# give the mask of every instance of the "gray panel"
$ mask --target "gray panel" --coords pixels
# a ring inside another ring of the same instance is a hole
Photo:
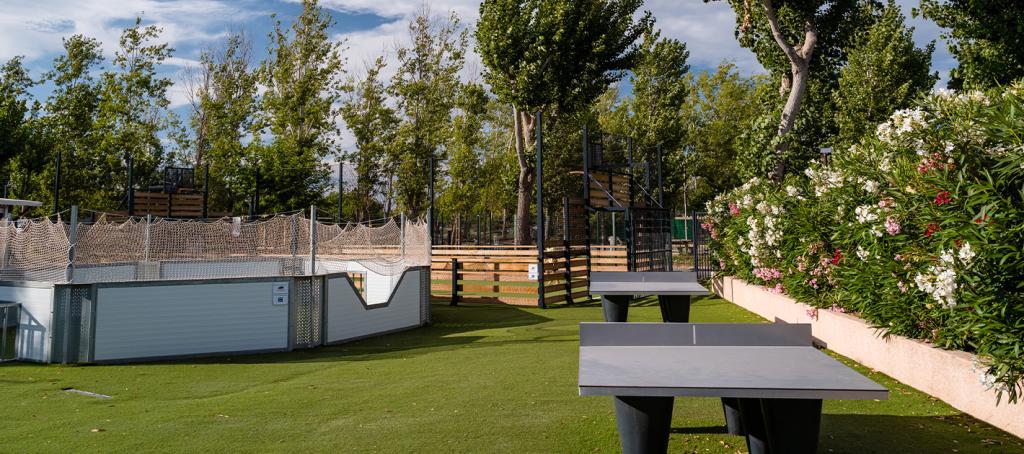
[[[580,324],[580,346],[810,346],[812,341],[810,324],[788,324],[784,323],[762,324],[720,324],[710,323],[704,324],[682,323],[607,323],[585,322]]]
[[[579,387],[582,395],[713,396],[729,397],[845,399],[885,399],[889,393],[886,389],[812,347],[707,346],[691,347],[638,346],[606,347],[580,347]]]
[[[50,343],[54,291],[53,286],[41,287],[37,285],[27,286],[18,286],[10,284],[0,286],[0,301],[7,301],[21,303],[20,317],[17,338],[17,354],[20,359],[43,362],[48,362],[50,358]]]
[[[709,291],[697,282],[695,273],[689,272],[592,272],[590,280],[590,292],[599,295],[707,295]]]
[[[272,305],[272,287],[278,279],[259,282],[158,285],[148,285],[141,287],[99,287],[95,311],[95,337],[94,358],[98,361],[216,353],[284,349],[288,348],[288,305]]]
[[[417,326],[421,325],[422,295],[421,274],[423,270],[412,268],[405,271],[386,304],[366,305],[359,296],[349,280],[343,276],[329,278],[328,282],[326,319],[327,323],[327,342],[338,342]]]
[[[209,261],[197,262],[176,262],[166,261],[160,263],[160,280],[171,280],[198,279],[214,277],[230,277],[235,276],[244,277],[267,276],[282,276],[281,260],[275,258],[263,260],[227,261],[213,262]]]
[[[705,396],[767,398],[868,399],[886,399],[888,394],[886,389],[812,347],[810,324],[772,324],[608,323],[581,323],[579,384],[582,395],[669,396]]]

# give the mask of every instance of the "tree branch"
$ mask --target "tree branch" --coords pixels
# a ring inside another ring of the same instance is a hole
[[[795,48],[787,42],[781,30],[772,4],[772,0],[761,0],[765,9],[765,13],[774,39],[779,45],[792,63],[801,62],[803,58]]]

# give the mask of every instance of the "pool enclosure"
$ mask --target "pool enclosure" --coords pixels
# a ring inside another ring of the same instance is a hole
[[[300,215],[276,216],[252,222],[233,217],[210,221],[135,218],[114,222],[102,216],[94,222],[80,223],[74,211],[69,222],[60,219],[0,221],[0,345],[0,360],[76,363],[124,362],[237,353],[284,351],[342,342],[429,324],[430,246],[426,223],[395,218],[375,227],[357,224],[341,225],[318,222]]]

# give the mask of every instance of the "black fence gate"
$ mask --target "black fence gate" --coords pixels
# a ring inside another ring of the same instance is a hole
[[[669,210],[663,208],[637,207],[629,210],[630,224],[631,247],[629,253],[629,270],[634,271],[672,271],[671,215]]]
[[[710,236],[710,232],[703,227],[707,213],[694,211],[692,214],[693,224],[693,242],[692,242],[694,270],[697,274],[699,280],[703,280],[710,279],[717,269],[717,265],[712,258],[709,244]]]

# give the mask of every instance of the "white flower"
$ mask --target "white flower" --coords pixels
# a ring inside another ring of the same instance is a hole
[[[790,197],[797,197],[799,194],[799,189],[793,186],[786,186],[785,190],[786,190],[787,195]]]
[[[866,192],[870,193],[874,193],[877,192],[879,185],[875,182],[871,180],[865,180],[863,183],[863,188]]]
[[[952,260],[952,256],[948,251],[944,251],[940,258],[940,265],[934,265],[929,267],[927,273],[918,273],[915,277],[915,283],[920,290],[928,294],[938,303],[947,308],[953,308],[957,303],[955,293],[958,286],[956,282],[956,274],[951,264]]]
[[[958,255],[961,261],[965,264],[969,264],[973,259],[976,255],[971,246],[968,242],[965,242],[958,252]]]
[[[855,213],[857,221],[862,224],[875,221],[879,218],[878,217],[877,208],[872,205],[863,205],[859,206],[855,209]]]
[[[870,256],[870,252],[869,252],[859,245],[857,249],[856,254],[861,261],[866,261]]]

